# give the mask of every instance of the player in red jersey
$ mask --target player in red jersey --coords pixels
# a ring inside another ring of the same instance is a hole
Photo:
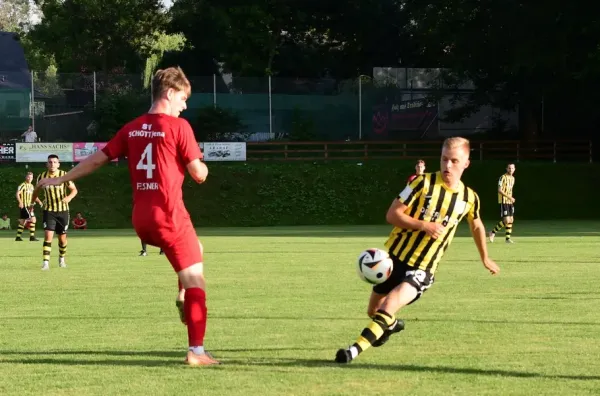
[[[178,67],[157,71],[152,80],[153,102],[149,112],[126,124],[104,148],[80,163],[63,177],[41,180],[42,185],[59,184],[78,179],[88,174],[117,157],[127,157],[133,194],[133,208],[132,223],[141,241],[161,248],[176,272],[185,295],[183,309],[188,331],[189,348],[185,362],[192,366],[220,364],[203,349],[207,315],[202,246],[199,242],[188,212],[183,204],[182,187],[186,170],[197,183],[204,182],[208,174],[207,166],[201,161],[202,155],[189,123],[185,119],[177,118],[186,107],[186,101],[191,92],[191,86],[182,70]]]
[[[420,159],[419,159],[415,165],[415,169],[416,173],[410,176],[407,181],[407,184],[410,184],[413,180],[419,176],[424,174],[425,172],[425,161]]]

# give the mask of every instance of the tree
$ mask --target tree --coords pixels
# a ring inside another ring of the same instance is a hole
[[[540,128],[542,98],[564,97],[565,92],[574,92],[573,87],[578,87],[580,97],[599,96],[590,81],[600,81],[600,57],[598,41],[600,34],[600,21],[593,10],[599,7],[591,3],[586,11],[582,10],[583,4],[577,1],[566,3],[553,0],[544,2],[483,0],[476,3],[465,0],[455,0],[429,4],[414,0],[408,0],[405,7],[411,16],[413,33],[422,45],[422,57],[429,59],[438,59],[436,66],[447,68],[441,77],[442,89],[455,91],[470,80],[474,85],[474,91],[468,94],[459,109],[450,115],[451,119],[458,120],[475,112],[483,105],[489,104],[508,110],[519,109],[521,130],[527,139],[536,139]]]
[[[30,14],[32,11],[29,0],[2,0],[0,3],[0,31],[15,32],[26,30],[30,23]]]
[[[236,76],[253,77],[275,76],[284,77],[322,77],[329,74],[337,78],[354,78],[361,74],[371,75],[374,66],[395,66],[402,62],[406,64],[416,63],[417,45],[408,34],[409,14],[403,10],[401,0],[352,0],[345,2],[284,2],[272,0],[258,0],[246,4],[238,2],[234,6],[230,3],[213,0],[177,0],[170,11],[172,18],[171,28],[173,32],[183,31],[190,45],[179,57],[184,65],[209,74],[215,73],[215,62],[222,64],[223,70]],[[210,66],[199,66],[202,59]]]
[[[191,122],[195,132],[197,140],[202,142],[209,141],[225,142],[226,141],[246,141],[251,134],[247,130],[247,126],[242,123],[238,114],[230,109],[227,109],[212,105],[200,108]]]
[[[316,2],[309,11],[313,18],[314,31],[319,32],[321,51],[321,57],[327,59],[327,68],[331,70],[334,75],[346,78],[362,75],[371,75],[374,67],[414,66],[418,64],[417,52],[418,44],[411,36],[408,27],[410,23],[410,14],[403,9],[403,1],[397,0],[350,0],[345,2]]]
[[[144,88],[148,88],[150,84],[153,74],[156,68],[160,63],[164,56],[165,52],[179,52],[185,47],[186,41],[185,37],[181,33],[175,34],[167,34],[163,32],[155,32],[155,34],[143,40],[142,44],[144,51],[150,53],[149,57],[146,60],[144,71],[143,80]]]
[[[291,43],[300,43],[314,40],[313,36],[318,33],[311,28],[310,22],[312,18],[303,3],[291,3],[272,0],[257,0],[250,3],[239,3],[233,6],[214,0],[177,0],[170,11],[172,18],[172,30],[183,32],[195,50],[223,63],[223,68],[236,76],[257,76],[274,75],[278,73],[274,65],[280,50]]]
[[[47,53],[31,39],[31,35],[29,33],[25,34],[21,34],[19,39],[24,51],[25,57],[30,70],[35,71],[39,71],[48,70],[48,68],[56,68],[56,62],[53,55]]]
[[[61,72],[90,70],[108,72],[116,68],[122,68],[131,72],[141,71],[145,59],[151,55],[151,50],[143,44],[157,32],[163,31],[168,21],[160,0],[45,0],[41,6],[43,18],[40,24],[35,27],[31,33],[31,40],[46,52],[53,54]]]

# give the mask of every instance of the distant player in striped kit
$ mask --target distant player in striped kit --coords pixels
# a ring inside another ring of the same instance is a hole
[[[516,169],[514,163],[507,164],[506,173],[499,178],[498,185],[498,202],[500,205],[501,219],[489,234],[489,239],[492,244],[495,238],[496,233],[505,227],[505,239],[506,243],[514,243],[511,237],[513,228],[514,218],[514,205],[515,199],[513,195],[513,190],[515,182],[514,174]]]
[[[44,203],[43,220],[45,232],[43,246],[43,264],[41,269],[45,271],[50,269],[49,264],[54,234],[58,236],[59,256],[59,267],[64,268],[67,266],[65,260],[67,249],[67,232],[70,220],[69,213],[69,203],[78,193],[77,189],[72,181],[61,183],[54,185],[41,185],[40,181],[44,179],[57,179],[66,174],[66,172],[59,169],[60,165],[59,157],[54,154],[48,155],[47,168],[48,170],[38,175],[36,189],[35,187],[32,198],[36,200],[41,190],[44,190]]]
[[[25,177],[25,181],[19,185],[16,194],[17,199],[20,211],[19,220],[19,224],[15,241],[22,241],[22,234],[27,225],[30,232],[30,241],[38,241],[35,236],[35,232],[36,218],[32,208],[33,208],[32,196],[34,189],[34,185],[32,184],[33,176],[33,172],[28,172]],[[42,202],[38,199],[35,201],[42,207]]]

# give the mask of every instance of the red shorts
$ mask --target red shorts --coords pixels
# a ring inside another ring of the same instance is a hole
[[[134,227],[137,234],[141,240],[150,245],[158,247],[162,249],[176,273],[195,264],[203,262],[203,255],[202,248],[197,236],[191,220],[187,218],[182,221],[177,222],[177,225],[156,223],[149,217],[140,216],[139,220],[134,215]]]

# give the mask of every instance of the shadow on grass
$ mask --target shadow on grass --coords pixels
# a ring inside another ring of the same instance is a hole
[[[185,359],[185,350],[175,350],[127,351],[115,351],[73,350],[66,350],[62,351],[58,350],[48,351],[29,351],[7,350],[1,350],[0,355],[20,355],[43,356],[51,356],[57,359],[61,356],[75,356],[82,355],[105,356],[136,357],[147,357]],[[289,351],[322,351],[322,348],[312,347],[282,347],[264,348],[228,348],[210,349],[209,353],[236,352],[257,352],[261,351],[266,352]],[[29,359],[23,359],[23,361],[32,361]]]
[[[600,375],[557,375],[520,371],[493,369],[485,369],[443,366],[427,366],[400,364],[383,364],[354,362],[350,364],[341,365],[331,361],[312,359],[301,359],[261,358],[257,359],[251,360],[222,359],[223,365],[209,367],[226,370],[230,366],[261,367],[274,367],[333,368],[383,371],[465,375],[524,378],[534,378],[587,381],[600,381]],[[126,366],[149,367],[172,367],[177,366],[186,367],[183,363],[182,352],[164,351],[78,351],[48,352],[18,352],[27,355],[47,355],[56,357],[17,359],[2,359],[0,364],[38,364],[74,366]],[[137,357],[143,359],[94,359],[84,358],[85,355],[125,357]],[[283,348],[267,349],[261,348],[255,350],[256,352],[272,350],[296,350],[301,348]],[[222,349],[214,352],[221,352],[228,351],[235,352],[252,351],[245,349]],[[83,355],[80,359],[60,357],[70,355]],[[170,360],[159,360],[147,359],[147,357],[167,358]],[[8,354],[13,355],[18,353],[13,351]],[[0,352],[0,354],[7,354],[6,352]],[[236,367],[234,371],[240,369]]]
[[[581,322],[559,321],[539,321],[517,320],[488,320],[484,319],[480,320],[474,319],[468,320],[448,318],[433,319],[429,318],[408,318],[404,317],[403,319],[409,327],[411,322],[429,322],[452,323],[472,323],[496,325],[496,324],[507,325],[538,325],[561,326],[600,326],[600,322]],[[320,317],[314,316],[310,317],[302,316],[275,316],[271,317],[259,316],[246,317],[242,316],[227,316],[211,315],[209,320],[258,321],[338,321],[355,322],[362,321],[368,324],[368,318],[364,317]],[[116,320],[120,321],[126,319],[146,319],[147,317],[139,317],[125,316],[121,317],[113,316],[91,316],[76,315],[72,316],[6,316],[0,319],[5,320],[68,320],[81,321]],[[271,350],[279,350],[277,347]],[[0,351],[0,355],[5,352]]]
[[[334,362],[314,359],[271,359],[271,361],[253,362],[230,360],[225,360],[225,364],[236,364],[250,366],[254,365],[265,366],[290,367],[297,367],[318,368],[325,367],[329,368],[334,367],[339,367],[343,369],[378,370],[379,371],[398,371],[422,373],[450,374],[505,377],[559,379],[591,381],[600,381],[600,375],[552,375],[539,373],[507,370],[500,370],[438,366],[427,366],[411,365],[389,364],[363,363],[357,362],[341,365]]]

